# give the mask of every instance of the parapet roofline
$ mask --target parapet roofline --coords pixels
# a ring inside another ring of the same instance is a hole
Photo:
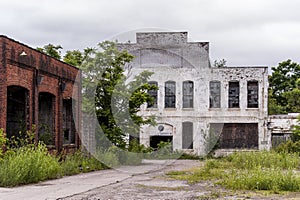
[[[64,64],[79,70],[79,68],[75,66],[69,64],[60,60],[49,55],[43,52],[39,51],[36,49],[35,49],[32,47],[23,43],[13,39],[5,35],[0,35],[0,39],[1,38],[7,39],[13,42],[23,46],[37,52],[49,57],[51,57],[51,59],[54,59]]]
[[[217,68],[221,69],[232,68],[238,68],[236,69],[241,68],[268,68],[268,66],[227,66],[223,67],[211,67],[214,69],[219,69]]]

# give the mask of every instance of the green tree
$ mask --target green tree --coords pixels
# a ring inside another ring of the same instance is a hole
[[[150,85],[147,82],[152,73],[148,72],[144,72],[138,75],[130,82],[126,84],[126,77],[124,73],[124,66],[132,60],[133,56],[126,51],[120,51],[116,48],[116,44],[109,41],[99,43],[99,50],[91,49],[85,49],[85,58],[81,66],[83,73],[83,80],[82,84],[84,89],[83,102],[83,107],[85,112],[95,112],[99,123],[104,134],[113,144],[122,148],[126,147],[125,135],[138,131],[140,125],[145,124],[154,123],[154,118],[152,117],[145,119],[137,114],[142,104],[152,100],[152,97],[146,91],[150,89],[156,89],[156,86]],[[92,91],[96,83],[96,92]],[[93,99],[89,98],[92,96],[96,97]]]
[[[299,95],[298,80],[300,77],[300,65],[297,63],[291,61],[291,60],[281,62],[277,67],[272,67],[273,74],[269,77],[269,114],[282,114],[290,112],[300,112],[299,101],[300,96]]]
[[[74,51],[67,51],[63,58],[63,61],[71,65],[79,67],[82,64],[83,60],[83,55],[81,51],[77,50],[72,50]]]
[[[45,47],[37,47],[37,50],[47,54],[48,55],[60,60],[61,58],[61,51],[59,50],[63,49],[61,45],[56,45],[56,46],[52,44],[48,44],[48,45],[43,46]]]

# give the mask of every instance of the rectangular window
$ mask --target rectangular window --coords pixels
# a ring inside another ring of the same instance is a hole
[[[176,98],[176,86],[174,81],[169,81],[165,83],[165,108],[175,108]]]
[[[191,122],[183,122],[182,125],[182,149],[193,149],[193,123]]]
[[[209,96],[210,104],[210,108],[218,108],[222,107],[220,105],[221,96],[220,93],[220,87],[221,83],[218,81],[211,81],[210,84],[210,98]]]
[[[183,82],[183,108],[193,108],[193,95],[194,91],[193,82],[191,81],[187,81]]]
[[[250,108],[258,108],[258,82],[256,81],[249,81],[247,84],[247,94],[248,92],[247,99],[247,107]]]
[[[229,108],[239,108],[239,82],[229,82],[229,89],[228,100]]]
[[[147,105],[148,108],[157,108],[157,92],[159,92],[155,89],[153,90],[149,90],[148,93],[153,99],[153,100],[152,102],[148,102]],[[154,81],[153,82],[149,82],[150,85],[153,85],[158,86],[158,83]]]

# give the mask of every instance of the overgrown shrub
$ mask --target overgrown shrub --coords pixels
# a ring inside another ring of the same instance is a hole
[[[45,145],[39,143],[36,147],[32,146],[25,146],[15,150],[11,150],[5,155],[3,159],[0,163],[0,186],[13,186],[17,185],[22,184],[34,183],[39,181],[61,177],[62,173],[62,170],[58,162],[58,159],[48,154],[48,151]]]
[[[274,149],[276,152],[287,153],[296,153],[300,155],[300,140],[293,142],[295,141],[289,140],[286,142],[281,144],[274,148]]]
[[[62,172],[63,170],[63,175],[72,175],[77,174],[83,172],[88,172],[97,170],[106,169],[107,167],[98,160],[92,156],[86,155],[82,152],[78,150],[73,154],[63,155],[62,157],[65,159],[61,162]]]

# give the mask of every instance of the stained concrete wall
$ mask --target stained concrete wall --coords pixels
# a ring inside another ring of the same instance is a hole
[[[137,43],[131,44],[118,44],[119,49],[126,49],[135,56],[134,61],[127,66],[131,71],[130,79],[145,70],[153,72],[154,73],[149,80],[158,82],[158,108],[147,108],[147,104],[142,106],[140,114],[144,116],[156,115],[158,124],[170,124],[173,128],[173,149],[182,150],[182,122],[193,122],[193,129],[194,140],[193,149],[185,151],[200,155],[205,154],[205,148],[210,123],[258,123],[258,145],[259,149],[268,149],[269,147],[271,138],[267,131],[267,90],[268,86],[267,77],[268,76],[267,67],[231,67],[215,68],[210,66],[209,57],[209,44],[206,42],[187,42],[187,32],[164,32],[162,33],[137,33]],[[221,81],[221,108],[209,108],[209,81]],[[228,108],[228,87],[229,81],[239,81],[240,85],[240,108]],[[247,81],[258,81],[259,91],[259,104],[258,108],[247,108]],[[164,108],[164,96],[165,90],[164,85],[166,81],[176,81],[176,108]],[[182,97],[182,85],[184,81],[194,81],[194,108],[183,108]],[[150,135],[156,134],[159,135],[159,131],[155,131],[157,127],[144,126],[141,130],[140,135],[140,142],[146,145],[150,145]]]

